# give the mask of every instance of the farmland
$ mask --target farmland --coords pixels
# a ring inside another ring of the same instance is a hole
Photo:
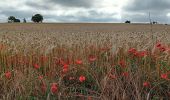
[[[101,24],[93,23],[75,24],[71,23],[49,24],[48,23],[38,24],[25,23],[21,24],[14,23],[12,24],[0,24],[0,99],[7,99],[12,100],[13,98],[18,99],[28,99],[32,100],[35,99],[44,100],[48,99],[61,100],[106,100],[140,100],[151,99],[156,100],[161,99],[170,100],[170,26],[166,25],[152,25],[152,26],[145,24],[111,24],[99,23]]]

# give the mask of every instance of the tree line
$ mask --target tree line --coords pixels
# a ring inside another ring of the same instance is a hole
[[[43,20],[43,16],[40,14],[36,14],[32,16],[31,21],[35,22],[36,23],[40,23],[41,22],[42,24]],[[14,16],[9,16],[8,19],[8,23],[20,23],[21,22],[20,19],[19,19]],[[26,23],[27,22],[25,18],[23,19],[23,23]]]

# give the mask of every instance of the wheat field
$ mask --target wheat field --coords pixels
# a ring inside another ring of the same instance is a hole
[[[0,99],[9,100],[77,100],[170,100],[170,25],[164,25],[135,24],[91,23],[43,23],[39,24],[25,23],[14,23],[10,24],[0,24]]]

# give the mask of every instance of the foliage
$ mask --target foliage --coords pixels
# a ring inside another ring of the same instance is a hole
[[[43,21],[43,16],[40,14],[35,14],[34,17],[33,15],[31,20],[34,22],[38,23]]]

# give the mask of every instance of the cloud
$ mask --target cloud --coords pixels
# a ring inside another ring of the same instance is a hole
[[[92,7],[94,3],[94,0],[46,0],[51,3],[52,3],[63,6],[68,7],[83,7],[87,8],[88,7]]]
[[[122,8],[124,11],[121,16],[123,16],[122,20],[127,20],[125,19],[131,20],[135,22],[148,22],[149,20],[149,12],[151,16],[151,18],[153,21],[157,21],[161,23],[165,23],[169,22],[169,17],[167,15],[170,10],[170,1],[168,0],[135,0],[131,1],[129,0],[129,3],[127,4]]]
[[[168,0],[134,0],[130,2],[129,0],[130,4],[126,4],[128,5],[124,8],[128,11],[135,11],[133,12],[140,11],[146,11],[159,12],[163,10],[164,11],[166,11],[170,9],[170,1]]]

